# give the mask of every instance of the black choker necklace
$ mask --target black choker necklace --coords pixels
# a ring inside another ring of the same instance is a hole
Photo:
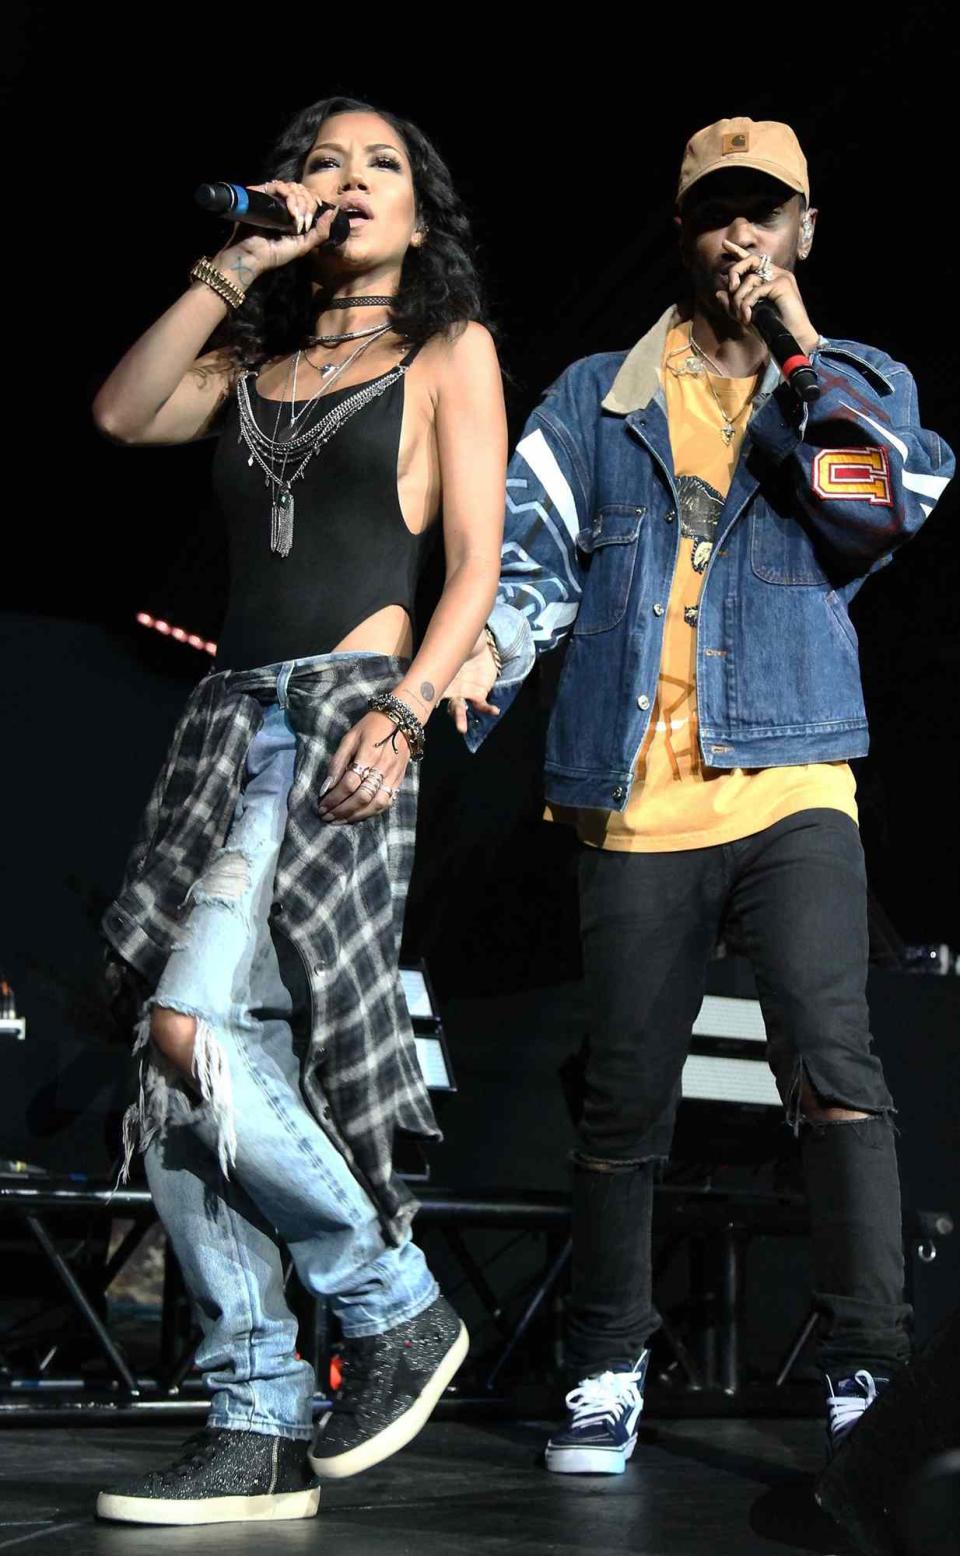
[[[389,307],[396,299],[395,294],[390,296],[373,296],[339,297],[332,298],[324,304],[324,312],[328,309],[346,309],[354,307],[371,306]]]

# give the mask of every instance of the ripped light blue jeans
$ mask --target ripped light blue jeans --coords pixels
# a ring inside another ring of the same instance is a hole
[[[281,1245],[288,1247],[303,1287],[329,1302],[346,1336],[376,1335],[412,1318],[432,1303],[439,1291],[421,1252],[408,1236],[397,1248],[384,1242],[374,1204],[312,1114],[300,1091],[300,1066],[289,1021],[292,1005],[267,923],[295,761],[295,737],[283,703],[291,664],[278,668],[277,696],[248,752],[246,780],[223,855],[194,891],[185,944],[171,955],[151,1003],[197,1018],[195,1087],[154,1049],[148,1069],[146,1102],[155,1124],[144,1153],[149,1186],[191,1295],[203,1336],[196,1358],[212,1396],[208,1425],[308,1438],[315,1382],[312,1368],[296,1355],[297,1324],[284,1298]]]

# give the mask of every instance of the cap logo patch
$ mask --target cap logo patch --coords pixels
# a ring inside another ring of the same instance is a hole
[[[737,133],[724,134],[722,138],[722,155],[724,156],[736,153],[741,153],[749,150],[749,134],[745,132],[735,132]]]

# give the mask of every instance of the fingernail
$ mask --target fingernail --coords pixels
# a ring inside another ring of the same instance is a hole
[[[321,797],[328,792],[333,785],[334,780],[332,776],[328,776],[320,787],[319,793]]]

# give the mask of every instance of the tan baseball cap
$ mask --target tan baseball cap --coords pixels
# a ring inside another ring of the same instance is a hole
[[[807,163],[795,134],[788,125],[774,121],[754,121],[748,117],[723,119],[697,132],[687,143],[681,169],[677,198],[679,203],[694,183],[711,173],[732,166],[749,167],[763,172],[803,195],[809,203],[810,193]]]

